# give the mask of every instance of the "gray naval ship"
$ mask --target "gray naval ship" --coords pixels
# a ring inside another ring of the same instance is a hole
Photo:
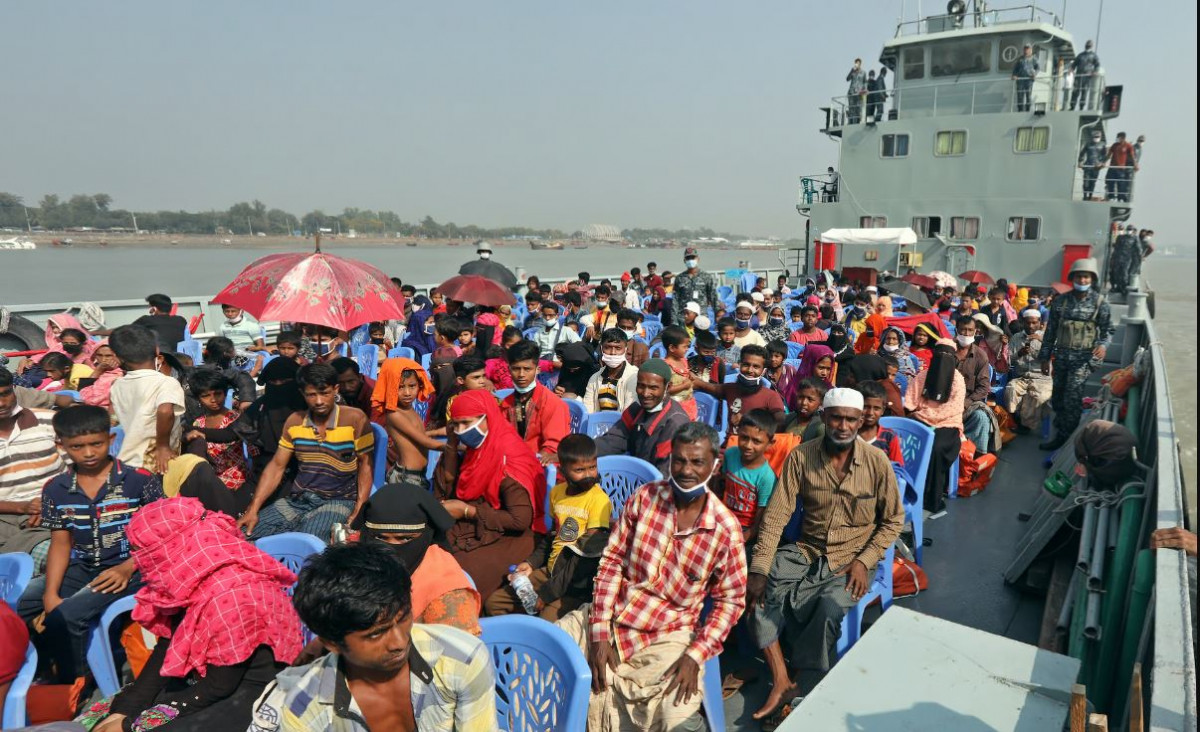
[[[867,282],[883,274],[981,271],[1030,288],[1067,290],[1069,268],[1078,258],[1095,257],[1116,328],[1113,344],[1085,387],[1089,407],[1079,428],[1098,418],[1122,422],[1138,437],[1139,475],[1113,498],[1096,496],[1079,474],[1071,441],[1055,454],[1038,451],[1039,436],[1020,437],[1004,446],[989,488],[974,497],[950,501],[946,516],[926,521],[924,562],[932,587],[913,598],[895,601],[783,723],[779,730],[1067,730],[1072,703],[1110,730],[1196,730],[1194,597],[1182,551],[1148,549],[1151,531],[1186,524],[1185,497],[1165,365],[1155,329],[1152,285],[1137,276],[1126,294],[1111,290],[1109,267],[1118,233],[1131,217],[1137,175],[1130,165],[1110,165],[1093,179],[1079,162],[1096,134],[1105,148],[1116,140],[1122,93],[1117,70],[1103,70],[1093,50],[1067,32],[1061,15],[1036,6],[998,7],[953,0],[942,14],[902,20],[871,68],[887,68],[887,99],[863,92],[837,97],[821,110],[821,132],[839,144],[837,169],[803,176],[796,210],[806,219],[806,246],[785,253],[791,271],[836,270]],[[1139,385],[1117,399],[1101,379],[1136,360],[1143,377]],[[1038,71],[1030,80],[1017,68],[1028,52]]]

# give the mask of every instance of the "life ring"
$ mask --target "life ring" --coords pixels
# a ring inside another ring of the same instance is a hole
[[[44,330],[28,319],[5,308],[0,308],[0,352],[11,351],[22,351],[44,349],[46,345],[44,335]]]

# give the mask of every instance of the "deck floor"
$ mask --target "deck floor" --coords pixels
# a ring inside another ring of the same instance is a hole
[[[1002,574],[1014,556],[1015,546],[1028,527],[1017,515],[1030,510],[1046,476],[1043,461],[1050,454],[1037,450],[1041,435],[1032,434],[1019,437],[1003,447],[992,481],[984,491],[969,498],[949,500],[946,515],[925,524],[925,535],[934,542],[923,551],[923,566],[930,580],[930,588],[916,597],[895,600],[897,605],[1029,644],[1037,643],[1043,608],[1043,598],[1027,594],[1005,584]],[[749,716],[762,704],[768,691],[766,668],[757,658],[748,663],[760,672],[759,679],[746,685],[725,703],[727,730],[757,731],[761,726]],[[722,659],[723,668],[730,669],[748,662],[731,641]],[[867,612],[866,625],[878,617],[878,609]]]

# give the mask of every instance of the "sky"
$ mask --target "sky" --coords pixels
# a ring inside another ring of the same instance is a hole
[[[253,198],[300,215],[317,207],[331,214],[347,206],[394,210],[406,219],[578,229],[594,222],[630,227],[706,227],[758,236],[802,236],[803,221],[794,210],[798,177],[836,164],[837,144],[817,132],[823,118],[817,108],[845,91],[844,73],[855,55],[873,63],[901,13],[900,0],[696,2],[430,2],[297,0],[83,3],[50,0],[0,5],[8,72],[0,76],[0,97],[6,110],[0,144],[0,188],[35,202],[45,194],[110,193],[116,207],[138,210],[219,209]],[[1196,187],[1195,1],[1106,0],[1098,50],[1110,84],[1126,85],[1119,128],[1148,138],[1135,209],[1135,223],[1155,229],[1159,243],[1193,243]],[[1067,29],[1081,42],[1095,36],[1099,1],[1067,0]],[[924,0],[926,15],[942,11],[940,0]],[[1063,0],[1042,0],[1052,10],[1061,10]],[[906,0],[912,18],[919,1]]]

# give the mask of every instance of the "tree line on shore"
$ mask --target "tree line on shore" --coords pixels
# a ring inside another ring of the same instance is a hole
[[[26,230],[36,227],[53,231],[83,228],[104,231],[146,231],[173,234],[234,235],[264,234],[269,235],[311,234],[320,230],[346,233],[352,230],[361,235],[468,239],[522,237],[561,239],[582,236],[582,232],[522,227],[503,227],[495,228],[437,222],[429,215],[417,222],[407,221],[393,211],[347,208],[340,213],[328,214],[318,209],[299,216],[278,208],[271,208],[259,200],[237,203],[224,211],[132,211],[112,207],[113,197],[108,194],[76,194],[66,198],[47,193],[37,204],[26,203],[21,196],[0,191],[0,228]],[[627,239],[638,241],[657,239],[688,240],[703,237],[746,238],[735,234],[717,232],[702,226],[698,229],[625,229],[621,234]]]

